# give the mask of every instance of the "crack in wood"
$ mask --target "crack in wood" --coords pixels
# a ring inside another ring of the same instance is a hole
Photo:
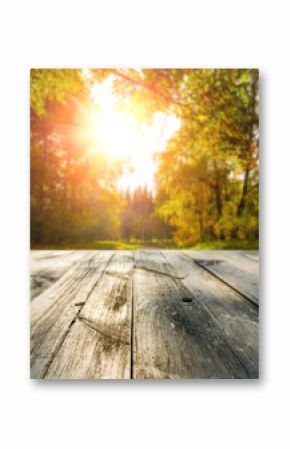
[[[215,278],[224,284],[249,302],[257,309],[259,309],[259,304],[250,298],[245,294],[236,288],[211,270],[210,266],[214,264],[210,264],[210,260],[207,261],[203,259],[199,259],[193,258],[186,253],[181,251],[180,256],[188,260],[191,264],[195,264],[196,265],[205,271],[211,276]],[[223,262],[219,260],[218,262]]]
[[[136,266],[135,269],[136,269],[152,273],[156,274],[163,275],[170,278],[174,280],[174,279],[178,279],[181,280],[186,278],[184,277],[180,277],[176,275],[172,275],[169,273],[164,272],[157,270],[152,269],[142,266]]]
[[[130,341],[123,339],[119,337],[114,337],[111,332],[111,328],[108,333],[100,329],[96,324],[96,323],[80,315],[80,316],[77,317],[77,319],[89,327],[100,335],[108,340],[113,344],[119,344],[130,345]]]
[[[129,280],[129,276],[127,275],[116,272],[110,271],[104,271],[104,274],[114,277],[119,278],[125,280]]]
[[[53,353],[50,358],[44,371],[42,378],[45,378],[54,359],[59,352],[64,343],[72,328],[79,316],[82,310],[85,305],[87,300],[100,281],[105,271],[109,265],[109,264],[115,255],[116,254],[112,254],[109,258],[107,262],[106,262],[103,270],[97,280],[92,287],[88,293],[85,300],[78,310],[72,321],[71,321],[58,346]],[[94,264],[92,263],[94,259],[94,255],[92,255],[88,262],[88,269],[86,273],[86,275],[88,274],[90,270],[94,268]]]
[[[202,304],[203,310],[215,324],[218,334],[234,357],[236,358],[247,373],[249,374],[248,368],[240,357],[237,351],[234,351],[231,345],[224,336],[224,329],[215,316],[205,304]],[[195,303],[201,306],[200,300],[194,296],[188,287],[184,285],[181,281],[176,278],[176,285],[185,292],[187,292],[188,296],[193,299]],[[185,253],[181,253],[181,257],[183,255],[190,259],[192,263],[195,263],[203,268],[211,274],[211,272],[199,264],[189,256]],[[169,265],[171,265],[173,272],[175,271],[174,267],[168,260],[165,254],[161,251],[162,256],[168,261]],[[186,307],[189,305],[185,303]],[[215,277],[219,279],[216,275]]]
[[[199,267],[203,269],[208,273],[223,283],[234,291],[240,295],[258,309],[259,309],[259,304],[258,304],[244,293],[239,290],[225,280],[220,276],[211,270],[210,267],[214,264],[209,262],[217,262],[215,261],[208,261],[196,259],[192,259],[187,254],[183,253],[186,257],[189,257],[192,262],[196,263]]]
[[[133,264],[132,269],[130,273],[131,287],[131,328],[130,345],[131,343],[130,352],[130,379],[134,379],[134,341],[135,335],[134,314],[134,306],[135,308],[134,301],[134,273],[136,269],[136,264],[135,251],[133,251],[132,254],[132,258]]]
[[[225,263],[225,260],[217,259],[206,260],[204,259],[195,259],[195,258],[191,260],[193,260],[198,264],[203,264],[207,266],[211,266]]]
[[[65,285],[69,290],[68,298],[61,311],[67,314],[65,325],[59,326],[59,336],[57,340],[51,340],[53,346],[50,351],[39,353],[39,358],[35,358],[41,378],[80,378],[78,372],[83,376],[90,364],[89,378],[108,378],[110,371],[118,378],[175,378],[179,375],[183,378],[192,373],[194,378],[205,372],[204,377],[215,374],[249,378],[256,376],[255,353],[255,322],[251,323],[252,315],[259,312],[248,304],[248,298],[224,280],[214,273],[214,265],[224,262],[218,258],[206,261],[207,254],[194,258],[183,252],[165,251],[160,250],[152,252],[130,252],[130,264],[127,259],[127,253],[110,253],[103,259],[89,258],[88,266],[80,264],[81,270],[75,270],[75,278],[84,290],[83,295],[77,295],[67,279]],[[54,312],[50,305],[49,310],[54,321]],[[62,299],[64,286],[58,296]],[[199,281],[205,284],[201,291]],[[156,341],[154,344],[154,329],[156,329]],[[40,325],[40,338],[44,334]],[[225,284],[229,290],[222,286],[219,282]],[[151,325],[149,320],[157,318]],[[144,360],[144,373],[141,369]],[[243,313],[249,309],[249,314]],[[140,352],[143,347],[144,355]],[[227,308],[227,294],[229,298]],[[149,343],[153,341],[153,348]]]

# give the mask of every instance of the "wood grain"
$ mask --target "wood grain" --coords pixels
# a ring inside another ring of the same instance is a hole
[[[35,251],[31,253],[30,268],[30,296],[32,301],[37,296],[47,289],[63,275],[70,268],[80,260],[81,258],[86,256],[86,251]]]
[[[247,251],[191,251],[142,250],[138,251],[33,251],[31,255],[31,276],[46,278],[48,273],[54,273],[54,279],[31,301],[31,377],[53,379],[131,379],[254,378],[259,377],[258,336],[258,306],[253,299],[257,296],[258,272],[258,253]],[[219,268],[210,269],[206,264]]]
[[[249,374],[247,369],[229,345],[226,339],[222,327],[216,325],[216,321],[206,307],[190,293],[186,287],[173,274],[174,268],[164,257],[161,252],[151,251],[137,251],[135,255],[136,267],[133,284],[134,324],[134,351],[133,378],[246,378]],[[155,265],[162,268],[166,274],[155,273],[152,269]],[[192,302],[183,302],[184,298],[188,299],[189,294]],[[177,273],[177,277],[181,277],[182,273]]]
[[[31,304],[31,378],[37,378],[44,377],[49,366],[66,336],[70,326],[74,320],[83,302],[85,302],[113,254],[112,252],[106,251],[96,253],[88,252],[85,258],[81,260],[78,264],[71,269],[48,289],[36,298]]]
[[[172,265],[177,274],[183,274],[184,278],[182,283],[196,300],[205,307],[215,322],[216,326],[221,330],[227,343],[233,352],[243,365],[249,378],[257,378],[259,374],[259,322],[258,308],[230,287],[220,281],[195,263],[195,262],[178,251],[164,251],[163,253],[166,258]]]
[[[76,322],[72,325],[65,341],[52,363],[46,375],[47,378],[89,379],[93,378],[106,379],[122,379],[131,377],[131,298],[133,259],[131,253],[120,252],[115,254],[88,298],[85,304],[76,318]]]
[[[245,253],[233,251],[183,251],[188,255],[194,259],[198,264],[219,278],[246,297],[255,304],[259,305],[259,266],[257,262],[257,257],[256,252],[250,253]]]

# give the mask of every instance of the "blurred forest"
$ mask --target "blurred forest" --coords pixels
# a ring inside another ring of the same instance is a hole
[[[127,248],[138,246],[195,247],[256,248],[258,243],[259,219],[258,128],[259,116],[258,103],[259,77],[257,69],[100,69],[32,69],[31,77],[31,247],[36,248]],[[180,127],[169,141],[166,148],[156,155],[156,175],[154,192],[143,186],[131,190],[121,191],[116,186],[128,163],[124,160],[112,159],[100,147],[99,151],[91,151],[93,139],[90,134],[92,113],[97,107],[92,101],[90,92],[94,83],[101,83],[109,77],[113,77],[114,92],[128,115],[133,114],[140,124],[152,122],[155,113],[174,114],[180,121]]]

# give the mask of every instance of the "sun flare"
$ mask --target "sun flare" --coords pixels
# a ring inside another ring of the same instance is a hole
[[[97,106],[97,110],[94,111],[92,115],[90,132],[93,137],[96,151],[103,150],[111,160],[125,160],[127,164],[123,176],[119,179],[118,186],[122,189],[128,188],[133,189],[140,185],[147,185],[148,188],[153,189],[155,169],[154,162],[154,154],[158,151],[163,151],[168,140],[176,131],[179,127],[180,123],[175,116],[167,116],[160,112],[156,112],[150,125],[144,123],[140,124],[130,115],[117,106],[117,100],[112,87],[112,80],[109,79],[101,84],[96,83],[91,92],[92,98]]]
[[[95,127],[96,141],[101,144],[102,148],[105,150],[109,157],[116,158],[124,158],[132,155],[132,150],[140,144],[141,135],[137,133],[131,121],[123,113],[112,111],[98,115],[95,121]]]

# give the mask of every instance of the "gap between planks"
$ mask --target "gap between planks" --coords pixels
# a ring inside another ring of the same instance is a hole
[[[71,321],[66,333],[63,338],[61,343],[53,357],[45,373],[46,376],[52,363],[56,356],[60,351],[69,334],[72,330],[82,311],[90,296],[104,277],[106,275],[113,276],[125,280],[125,277],[131,284],[130,297],[127,298],[131,308],[131,319],[130,350],[130,379],[136,378],[135,369],[136,346],[135,341],[135,302],[134,275],[138,272],[150,273],[154,276],[164,276],[175,283],[179,295],[182,292],[188,296],[192,296],[192,291],[185,286],[182,281],[187,276],[179,276],[174,267],[173,258],[171,262],[165,255],[163,251],[154,251],[150,252],[155,255],[157,260],[160,254],[165,262],[164,265],[164,272],[158,268],[157,270],[153,259],[153,266],[145,266],[145,264],[136,263],[136,254],[142,254],[142,250],[138,252],[134,251],[132,252],[125,252],[132,255],[132,268],[128,276],[112,271],[107,271],[110,264],[114,257],[119,253],[114,252],[109,259],[103,269],[99,277],[86,296],[86,297],[76,314],[75,318]],[[195,263],[193,259],[187,256],[193,264]],[[209,271],[210,276],[214,277],[213,273]],[[219,277],[215,276],[218,280],[224,282]],[[234,290],[232,286],[228,284],[228,287]],[[198,265],[201,269],[205,267]],[[98,332],[97,328],[93,329]],[[82,319],[84,323],[86,322]]]
[[[207,260],[203,261],[204,260],[194,258],[190,256],[190,255],[183,251],[182,250],[182,254],[189,259],[192,263],[196,263],[200,268],[204,270],[212,276],[216,278],[218,280],[226,285],[234,291],[240,295],[248,301],[255,307],[259,309],[259,303],[244,292],[237,288],[233,286],[233,284],[229,282],[219,274],[215,273],[212,269],[206,266],[204,262],[208,262]],[[256,262],[257,261],[250,260],[254,262],[255,264]]]

